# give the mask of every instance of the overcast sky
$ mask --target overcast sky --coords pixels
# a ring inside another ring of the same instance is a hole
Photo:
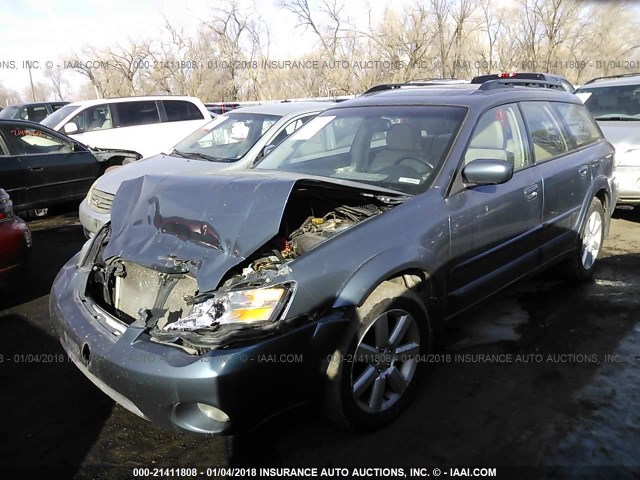
[[[66,58],[88,46],[103,48],[132,39],[142,38],[155,39],[164,32],[163,26],[165,17],[175,26],[195,31],[201,19],[212,17],[208,13],[219,2],[212,0],[0,0],[0,82],[3,86],[23,92],[29,86],[29,72],[23,65],[23,60],[39,61],[40,71],[32,70],[35,80],[42,79],[41,72],[48,60],[60,65],[60,58]],[[255,0],[262,18],[269,24],[271,35],[271,56],[275,58],[296,57],[313,47],[314,36],[300,28],[293,29],[297,21],[292,14],[278,7],[278,0]],[[356,2],[346,2],[352,18],[366,22],[368,7],[364,1]],[[392,0],[373,0],[374,16],[379,18],[386,5],[391,4]],[[6,62],[15,61],[15,69],[7,68]],[[240,0],[241,4],[252,4],[254,0]],[[394,5],[406,1],[393,0]]]

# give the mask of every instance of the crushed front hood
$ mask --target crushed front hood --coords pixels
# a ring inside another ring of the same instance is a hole
[[[205,174],[157,175],[140,177],[123,182],[114,200],[111,213],[112,225],[111,239],[101,255],[105,259],[118,257],[161,272],[175,273],[188,271],[197,279],[199,292],[214,290],[228,271],[248,257],[277,234],[289,196],[297,184],[314,185],[379,195],[403,197],[400,193],[374,187],[367,187],[351,182],[277,172],[237,171],[210,175]]]
[[[146,176],[126,181],[121,186],[114,200],[111,214],[112,222],[111,238],[102,255],[106,259],[116,256],[155,270],[169,273],[189,270],[196,278],[200,292],[215,289],[225,273],[277,234],[284,208],[295,181],[268,175],[228,176],[167,175],[163,176]]]

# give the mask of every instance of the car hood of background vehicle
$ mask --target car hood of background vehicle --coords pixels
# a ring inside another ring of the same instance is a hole
[[[190,159],[179,157],[160,154],[148,158],[133,162],[111,171],[99,178],[96,184],[97,189],[108,193],[115,194],[122,183],[127,180],[149,174],[213,172],[228,168],[234,163],[211,162],[206,160]]]
[[[606,139],[615,147],[618,154],[625,152],[630,149],[640,148],[640,121],[599,121],[598,123]]]
[[[332,188],[392,196],[404,196],[384,189],[368,188],[351,182],[304,176],[280,172],[235,171],[209,175],[148,175],[123,182],[114,200],[111,215],[112,232],[111,238],[102,255],[104,259],[118,257],[160,272],[173,273],[189,270],[196,279],[201,293],[215,289],[228,271],[245,259],[277,234],[288,198],[296,185],[316,185]]]

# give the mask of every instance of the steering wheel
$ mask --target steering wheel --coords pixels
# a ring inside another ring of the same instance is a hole
[[[435,167],[428,161],[424,159],[416,157],[407,156],[407,157],[400,158],[396,163],[395,161],[395,165],[399,165],[404,162],[409,161],[419,163],[420,165],[428,168],[428,171],[424,173],[426,174],[431,174],[435,169]],[[422,169],[417,170],[421,171]]]

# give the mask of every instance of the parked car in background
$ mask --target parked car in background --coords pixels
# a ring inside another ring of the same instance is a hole
[[[221,115],[177,144],[169,154],[162,154],[112,170],[97,180],[80,206],[79,212],[80,220],[87,236],[93,235],[100,227],[110,219],[110,211],[113,198],[122,182],[126,180],[150,173],[207,172],[246,168],[250,167],[268,151],[323,110],[329,107],[332,103],[300,102],[266,104],[236,109]]]
[[[20,120],[0,120],[0,185],[12,196],[13,208],[17,211],[23,211],[46,208],[59,203],[82,199],[96,178],[103,173],[105,169],[128,158],[132,160],[139,158],[134,152],[115,150],[90,149],[75,140],[39,124]]]
[[[46,126],[70,136],[85,144],[93,147],[123,149],[139,153],[142,158],[166,151],[187,135],[212,119],[209,113],[198,98],[175,96],[148,96],[146,97],[128,97],[85,101],[72,103],[59,110],[42,122]]]
[[[205,434],[231,434],[302,401],[322,398],[325,412],[340,425],[359,430],[377,429],[396,418],[407,404],[428,364],[422,357],[430,352],[445,320],[518,279],[561,261],[571,277],[582,281],[594,275],[616,198],[612,175],[614,151],[578,98],[559,89],[512,87],[498,81],[463,87],[390,87],[332,106],[305,124],[252,169],[193,175],[148,175],[123,182],[112,204],[112,219],[61,269],[50,294],[50,315],[62,345],[77,367],[107,394],[130,411],[167,429]],[[186,154],[235,158],[243,148],[217,145],[214,136],[205,143],[177,148]],[[228,135],[251,136],[252,128],[229,128]]]
[[[70,102],[60,101],[58,102],[34,102],[11,105],[6,107],[0,111],[0,119],[17,119],[26,120],[38,123],[45,119],[50,114],[58,110]]]
[[[223,114],[228,112],[241,106],[237,103],[206,103],[205,106],[210,113],[217,115]]]
[[[546,82],[549,84],[559,84],[563,90],[571,93],[575,90],[574,86],[564,77],[560,75],[548,73],[516,72],[507,72],[503,73],[482,75],[474,77],[471,81],[472,84],[481,84],[487,81],[492,80],[506,79],[509,80],[522,81],[522,83],[526,84],[526,80],[530,80]]]
[[[0,298],[2,295],[2,291],[12,284],[14,284],[20,273],[24,272],[32,244],[32,238],[29,228],[25,222],[14,214],[11,199],[4,189],[0,188]]]
[[[618,205],[627,205],[631,206],[640,204],[640,74],[625,74],[596,78],[588,81],[574,93],[583,100],[586,107],[594,116],[605,136],[616,148],[614,176],[618,185]]]

